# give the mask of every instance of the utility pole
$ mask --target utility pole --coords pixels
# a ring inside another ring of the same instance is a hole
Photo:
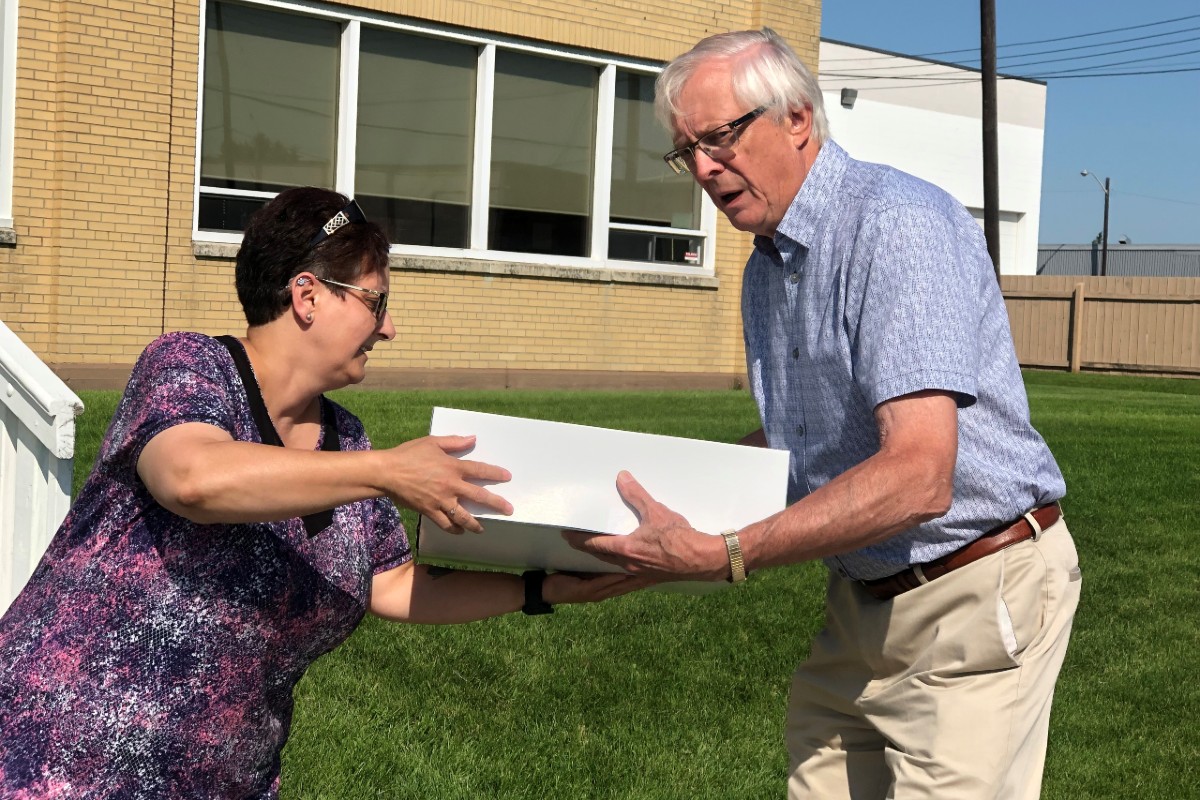
[[[1102,190],[1104,194],[1104,208],[1103,225],[1101,237],[1101,258],[1099,275],[1104,277],[1107,273],[1107,264],[1108,244],[1111,179],[1107,176],[1102,186],[1100,183],[1099,178],[1087,169],[1082,169],[1080,175],[1084,177],[1091,177]]]
[[[1000,278],[1000,260],[997,105],[995,7],[995,0],[981,0],[980,10],[983,156],[984,232],[998,282]]]
[[[1106,276],[1109,233],[1109,213],[1110,191],[1110,178],[1106,177],[1104,188],[1104,212],[1102,236],[1102,253],[1100,273],[1101,276]]]

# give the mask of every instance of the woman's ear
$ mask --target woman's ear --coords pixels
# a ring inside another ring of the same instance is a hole
[[[311,323],[316,303],[315,277],[308,273],[301,273],[294,278],[291,283],[292,291],[291,299],[293,312],[305,321]]]

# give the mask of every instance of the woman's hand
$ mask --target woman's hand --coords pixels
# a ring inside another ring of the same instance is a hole
[[[512,513],[512,506],[503,498],[472,481],[499,483],[511,480],[511,474],[503,468],[481,462],[455,458],[450,454],[470,449],[475,443],[475,436],[429,436],[410,441],[386,451],[389,464],[386,474],[382,476],[383,488],[394,501],[423,515],[448,532],[459,533],[467,530],[480,534],[484,526],[462,506],[463,501],[470,501],[507,515]]]
[[[561,572],[548,574],[543,581],[542,590],[543,599],[551,605],[595,602],[629,593],[652,585],[655,581],[648,578],[619,573],[570,573]]]

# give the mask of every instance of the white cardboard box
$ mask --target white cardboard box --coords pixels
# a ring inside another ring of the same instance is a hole
[[[513,570],[534,569],[589,572],[620,572],[619,568],[570,547],[560,535],[564,528],[623,536],[638,527],[637,515],[621,498],[616,488],[617,473],[627,469],[655,499],[683,515],[696,529],[716,535],[724,529],[739,528],[782,510],[786,504],[789,455],[785,451],[521,418],[435,407],[430,432],[434,435],[476,435],[476,447],[458,457],[500,465],[512,473],[511,481],[489,486],[513,505],[515,513],[506,517],[467,501],[462,504],[483,523],[485,533],[449,534],[424,518],[419,523],[418,557],[422,562],[473,568]]]

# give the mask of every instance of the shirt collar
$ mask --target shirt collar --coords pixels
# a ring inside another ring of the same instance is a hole
[[[832,140],[827,140],[822,145],[812,167],[778,227],[773,240],[760,236],[755,237],[755,246],[771,245],[771,249],[775,249],[782,238],[790,240],[806,248],[811,246],[821,214],[829,208],[837,192],[850,159],[847,153]]]

